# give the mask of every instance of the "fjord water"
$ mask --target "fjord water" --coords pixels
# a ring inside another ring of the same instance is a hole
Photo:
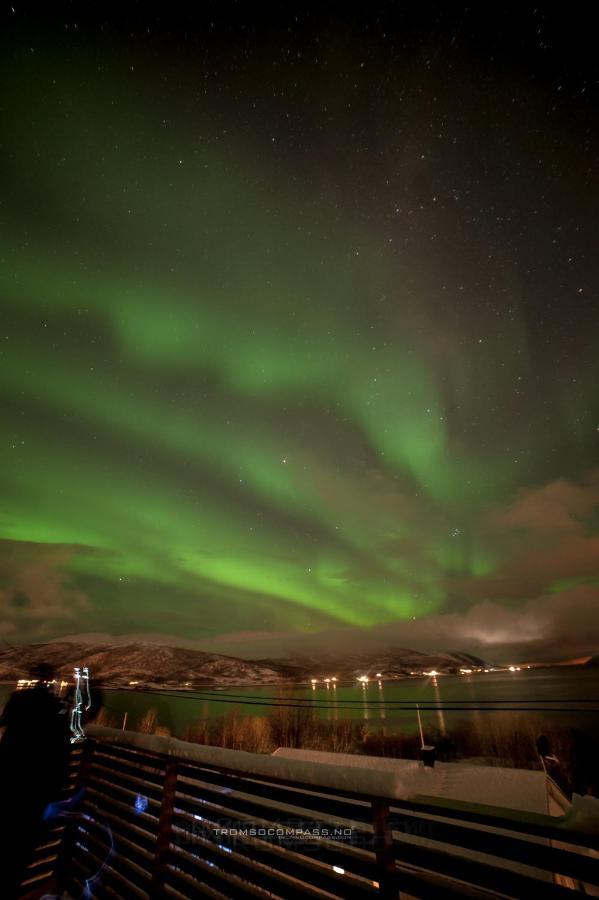
[[[366,722],[371,729],[383,728],[408,734],[417,733],[418,725],[415,704],[420,704],[422,725],[449,731],[461,723],[467,723],[476,731],[484,731],[489,721],[510,716],[516,721],[533,717],[554,726],[577,729],[599,737],[599,666],[577,666],[481,673],[462,676],[440,675],[436,678],[410,678],[397,681],[372,680],[366,685],[341,683],[335,688],[319,683],[314,689],[309,685],[273,685],[218,688],[212,687],[192,692],[178,692],[168,688],[158,692],[133,689],[105,690],[105,708],[114,725],[121,726],[127,712],[127,728],[137,728],[141,719],[151,710],[156,710],[158,724],[169,729],[174,736],[184,737],[189,728],[202,719],[225,715],[235,709],[240,715],[270,715],[279,703],[314,707],[321,718],[332,721],[347,719]],[[0,687],[0,706],[15,686],[3,683]]]
[[[313,706],[320,717],[331,721],[349,719],[367,722],[370,727],[415,734],[419,726],[414,704],[420,704],[423,726],[434,726],[443,732],[465,722],[477,730],[484,730],[492,717],[514,717],[514,721],[533,717],[554,726],[579,729],[590,734],[599,734],[599,667],[578,666],[482,673],[460,676],[440,675],[436,678],[411,678],[398,681],[372,680],[365,686],[357,683],[327,687],[323,684],[294,686],[277,685],[230,687],[220,690],[211,687],[191,693],[166,690],[159,693],[133,690],[106,691],[105,707],[120,723],[126,711],[128,727],[137,727],[140,719],[151,709],[156,711],[158,722],[180,738],[200,719],[223,715],[235,710],[242,715],[270,715],[276,704],[295,704]]]

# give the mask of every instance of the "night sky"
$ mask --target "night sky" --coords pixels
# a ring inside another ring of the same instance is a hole
[[[45,17],[16,0],[1,7],[1,105],[0,530],[0,637],[15,643],[74,635],[161,635],[228,652],[273,654],[323,632],[322,640],[483,649],[489,655],[517,642],[528,655],[591,653],[599,648],[599,385],[597,64],[593,28],[574,4],[558,14],[514,4],[482,11],[423,4],[370,4],[352,20],[347,6],[298,4],[204,3],[193,17],[172,3],[168,15],[133,2],[120,14],[101,4],[51,4]]]

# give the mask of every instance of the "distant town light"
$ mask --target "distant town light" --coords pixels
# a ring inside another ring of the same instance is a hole
[[[369,679],[367,675],[362,675],[357,678],[358,681],[364,684],[368,683],[369,681]]]
[[[514,666],[510,666],[509,669],[509,671],[513,672],[516,671],[516,667]]]
[[[436,677],[439,673],[435,670],[434,669],[428,672],[423,672],[423,676],[424,675],[428,677]]]
[[[343,875],[345,874],[345,870],[342,868],[338,866],[335,865],[332,867],[334,872],[338,874]]]
[[[382,676],[382,673],[376,673],[376,677],[379,678],[383,677]]]
[[[138,680],[133,680],[135,681],[130,681],[129,684],[131,686],[136,685],[140,683]]]

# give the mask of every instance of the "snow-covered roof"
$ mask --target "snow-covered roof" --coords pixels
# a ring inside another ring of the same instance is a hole
[[[332,788],[352,793],[363,793],[371,797],[403,798],[411,794],[410,786],[399,772],[370,771],[364,770],[357,785],[354,771],[336,760],[326,764],[229,749],[198,744],[169,737],[124,731],[97,725],[89,725],[86,729],[87,735],[108,742],[113,742],[210,766],[225,768],[255,776],[262,776],[308,784],[316,788]]]
[[[466,801],[536,813],[546,814],[548,810],[546,782],[544,772],[474,764],[437,762],[433,768],[423,766],[420,761],[286,748],[280,748],[273,753],[275,757],[315,763],[341,765],[355,771],[360,769],[360,777],[354,776],[354,784],[359,784],[363,771],[394,773],[411,786],[413,793],[449,800]],[[557,811],[554,806],[553,814],[562,814],[564,810]]]

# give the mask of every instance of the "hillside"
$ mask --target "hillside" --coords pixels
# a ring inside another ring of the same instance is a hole
[[[105,683],[117,686],[129,686],[132,681],[143,685],[163,685],[178,687],[213,684],[220,685],[260,684],[290,680],[288,668],[226,656],[148,643],[101,645],[90,645],[67,643],[34,644],[25,648],[0,650],[0,681],[12,681],[25,676],[32,665],[42,661],[51,662],[64,677],[71,677],[74,666],[88,666],[93,676]]]
[[[332,654],[306,657],[294,657],[287,662],[304,671],[307,679],[313,678],[336,677],[343,680],[352,680],[365,675],[373,677],[380,672],[386,677],[403,677],[415,673],[420,674],[425,671],[435,670],[441,673],[451,673],[463,668],[486,667],[485,661],[475,656],[461,652],[451,652],[423,653],[415,650],[403,648],[395,648],[381,652],[336,655]],[[271,665],[276,661],[265,659],[259,661],[264,665]]]
[[[93,676],[110,685],[129,686],[134,682],[141,686],[165,686],[181,688],[203,685],[223,686],[294,682],[334,676],[342,680],[352,680],[361,675],[373,676],[380,671],[388,677],[398,677],[433,669],[442,672],[450,672],[464,666],[484,666],[484,662],[476,657],[461,653],[423,654],[413,650],[399,649],[371,655],[354,655],[281,659],[246,660],[234,657],[151,643],[113,644],[77,644],[66,641],[0,650],[0,681],[13,681],[26,676],[32,666],[42,661],[52,663],[63,677],[71,677],[74,666],[88,665]]]

